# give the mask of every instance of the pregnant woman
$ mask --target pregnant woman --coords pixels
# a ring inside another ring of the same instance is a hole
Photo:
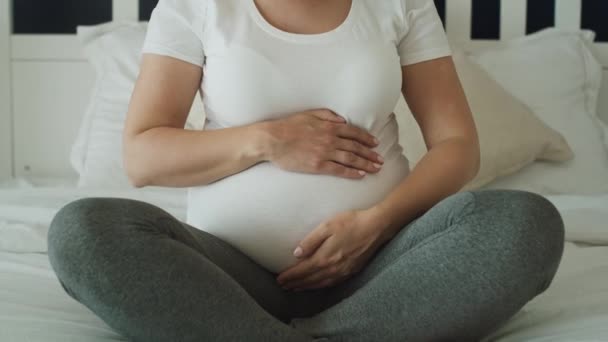
[[[188,187],[188,220],[183,223],[160,208],[140,201],[115,198],[84,198],[68,204],[54,217],[48,237],[50,262],[66,292],[131,341],[194,341],[412,341],[479,340],[494,331],[551,284],[563,252],[564,225],[559,213],[547,199],[531,192],[508,190],[458,191],[478,173],[480,153],[475,124],[454,67],[444,30],[432,0],[160,0],[149,22],[139,77],[132,95],[124,133],[124,163],[133,186]],[[393,110],[402,91],[423,133],[428,152],[411,172],[398,141],[398,128]],[[199,88],[207,111],[207,125],[203,131],[184,130],[188,110]]]

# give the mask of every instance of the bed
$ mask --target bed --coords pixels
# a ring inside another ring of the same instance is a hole
[[[177,217],[184,218],[184,197],[178,193],[169,193],[165,191],[127,191],[92,189],[80,189],[73,187],[48,185],[31,187],[27,182],[22,182],[0,190],[0,233],[2,237],[0,255],[0,341],[95,341],[104,342],[125,340],[85,307],[65,294],[51,268],[45,253],[46,247],[45,235],[48,224],[54,213],[63,205],[74,199],[91,196],[113,196],[142,199],[161,206]],[[557,195],[548,197],[559,209],[565,220],[568,240],[561,265],[553,283],[547,291],[531,301],[503,327],[489,337],[487,341],[608,341],[608,231],[605,226],[608,221],[608,194],[595,196]]]
[[[518,313],[485,341],[608,341],[608,71],[608,47],[605,23],[589,13],[608,9],[590,1],[557,0],[553,1],[490,1],[435,1],[454,48],[477,67],[460,64],[467,94],[477,111],[495,116],[481,127],[486,165],[474,189],[512,188],[533,191],[544,195],[560,210],[566,226],[566,244],[563,258],[556,277],[547,291],[532,300]],[[117,140],[122,119],[111,115],[124,109],[137,69],[137,53],[154,1],[114,0],[111,23],[78,27],[78,34],[12,34],[7,20],[0,21],[0,41],[0,68],[9,76],[0,78],[0,106],[0,162],[0,341],[126,341],[92,313],[65,293],[48,263],[46,238],[49,222],[58,209],[72,200],[87,197],[119,197],[140,199],[158,205],[182,220],[186,215],[186,189],[151,188],[130,189],[120,167]],[[420,134],[402,98],[395,111],[400,120],[400,136],[412,168],[425,152]],[[190,130],[204,128],[204,109],[199,98],[194,102],[187,125]],[[500,99],[509,108],[520,111],[517,117],[490,107]],[[10,2],[0,0],[0,17],[10,12]],[[490,78],[500,86],[488,100]],[[536,127],[526,135],[524,127]]]

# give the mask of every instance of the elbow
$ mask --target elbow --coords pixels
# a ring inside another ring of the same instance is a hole
[[[128,158],[126,155],[123,159],[124,171],[131,186],[135,188],[142,188],[146,186],[150,185],[146,178],[140,170],[142,169],[137,166],[137,161],[133,160],[133,158]]]
[[[131,173],[127,173],[127,177],[131,186],[135,188],[142,188],[147,186],[150,185],[150,184],[145,181],[143,177],[139,177]]]
[[[129,183],[135,188],[142,188],[151,185],[148,180],[148,177],[144,173],[145,167],[142,166],[142,161],[136,156],[138,155],[132,146],[134,144],[126,139],[125,139],[123,143],[123,169]]]

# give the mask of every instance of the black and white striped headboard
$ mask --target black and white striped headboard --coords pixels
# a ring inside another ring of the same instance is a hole
[[[471,0],[470,5],[470,39],[500,39],[506,33],[510,38],[513,33],[520,33],[530,34],[545,28],[558,26],[590,29],[596,32],[598,42],[608,42],[608,22],[606,21],[608,13],[608,1],[601,0],[477,0]],[[462,12],[462,8],[457,10],[455,6],[463,6],[464,1],[456,0],[447,1],[443,0],[435,0],[436,7],[445,24],[448,19],[448,12]],[[517,22],[513,22],[514,18],[518,18]]]
[[[435,0],[436,6],[444,22],[447,34],[454,45],[473,48],[487,46],[497,42],[527,35],[548,27],[557,27],[567,29],[586,29],[593,30],[596,34],[595,52],[597,57],[608,71],[608,15],[608,1],[604,0],[441,0]]]
[[[442,18],[451,41],[457,44],[463,44],[483,42],[486,46],[489,42],[508,39],[532,33],[547,27],[580,28],[593,30],[597,33],[598,51],[602,63],[608,68],[608,4],[608,0],[435,0],[436,7]],[[56,0],[6,0],[12,2],[12,33],[16,35],[33,35],[74,34],[77,25],[91,25],[114,20],[134,20],[147,21],[158,0],[98,0],[92,1]]]
[[[463,14],[464,7],[470,9],[470,26],[470,39],[498,39],[514,31],[530,34],[546,27],[561,26],[586,28],[596,31],[598,41],[608,42],[608,22],[605,17],[608,13],[608,1],[601,0],[467,0],[435,0],[436,7],[445,23],[451,22],[453,14]],[[13,0],[14,33],[19,34],[53,33],[57,34],[74,33],[77,24],[90,25],[113,20],[115,16],[135,18],[142,21],[148,20],[152,11],[158,0],[107,0],[85,1],[61,0]],[[516,24],[521,27],[506,28],[514,17],[518,18]],[[462,25],[461,17],[457,25]]]
[[[12,0],[13,34],[71,34],[76,33],[76,25],[94,25],[118,19],[127,19],[143,21],[149,20],[152,11],[159,0],[105,0],[85,1],[63,0]]]

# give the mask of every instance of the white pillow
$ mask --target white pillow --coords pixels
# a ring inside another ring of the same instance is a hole
[[[521,101],[529,106],[541,120],[554,129],[564,135],[575,155],[574,159],[564,163],[556,164],[545,162],[536,162],[517,173],[491,183],[485,188],[508,188],[533,191],[544,194],[592,194],[608,192],[608,152],[603,144],[604,132],[597,115],[597,103],[601,84],[602,68],[593,55],[590,48],[595,36],[593,32],[585,30],[568,30],[552,28],[544,30],[535,34],[510,41],[500,46],[471,54],[470,57],[486,70],[490,75]]]
[[[94,26],[78,26],[77,34],[89,62],[94,66],[97,77],[88,108],[81,124],[80,130],[71,152],[71,164],[79,174],[78,187],[111,187],[118,188],[131,187],[122,165],[122,132],[130,98],[139,70],[141,51],[146,33],[147,23],[127,22],[113,22]],[[199,91],[186,124],[187,129],[203,129],[205,118]]]

